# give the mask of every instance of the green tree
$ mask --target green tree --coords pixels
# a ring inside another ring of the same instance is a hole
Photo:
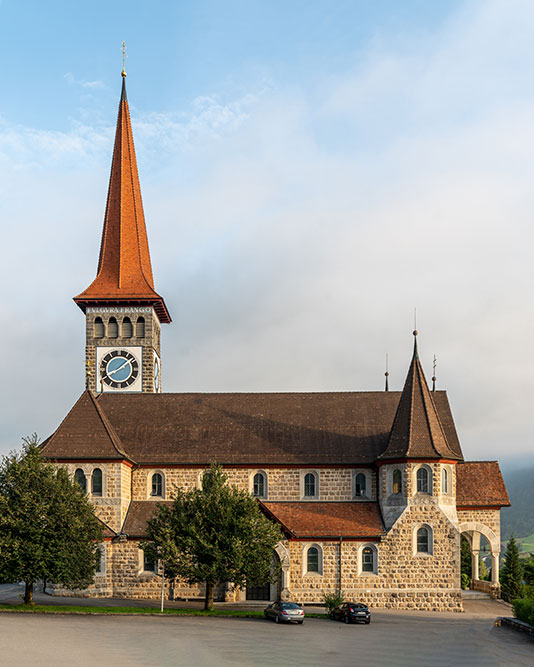
[[[526,583],[531,586],[534,586],[534,554],[530,554],[530,555],[523,563],[524,572],[523,576]]]
[[[504,563],[500,576],[502,591],[502,595],[504,599],[510,602],[515,599],[521,597],[521,593],[523,570],[519,555],[519,550],[513,535],[512,535],[507,545]]]
[[[461,537],[461,574],[466,576],[471,581],[472,570],[472,566],[471,547],[469,541],[463,534]]]
[[[0,581],[25,581],[24,603],[32,604],[34,583],[39,580],[49,580],[72,588],[85,587],[92,582],[99,558],[97,542],[102,540],[102,524],[96,517],[92,506],[76,482],[71,481],[67,471],[44,461],[40,454],[37,435],[26,438],[22,453],[3,457],[0,463]]]
[[[166,571],[191,583],[206,583],[205,609],[212,609],[214,586],[217,582],[229,581],[239,586],[263,584],[278,575],[272,568],[274,548],[282,536],[279,526],[264,516],[256,500],[248,493],[227,484],[227,477],[220,466],[212,463],[210,470],[204,474],[202,488],[185,492],[178,490],[174,496],[172,506],[160,505],[154,517],[149,520],[147,532],[148,540],[139,546],[151,557],[164,559]]]

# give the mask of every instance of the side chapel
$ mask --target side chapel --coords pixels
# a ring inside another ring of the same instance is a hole
[[[280,524],[284,536],[272,557],[281,563],[280,582],[239,590],[229,582],[220,582],[215,596],[225,601],[291,599],[303,602],[322,602],[323,594],[341,589],[348,598],[362,600],[375,607],[461,611],[460,536],[465,535],[472,546],[474,587],[499,596],[500,508],[510,504],[497,461],[465,462],[446,392],[429,390],[419,358],[416,338],[403,390],[376,392],[244,393],[161,393],[160,325],[172,322],[163,298],[155,291],[123,71],[122,87],[97,275],[88,288],[73,299],[86,319],[86,388],[55,432],[42,445],[42,456],[68,469],[90,498],[106,528],[99,570],[91,587],[75,595],[150,598],[158,596],[161,583],[156,564],[146,559],[139,546],[157,502],[170,502],[175,488],[189,489],[199,485],[204,470],[214,460],[223,465],[231,483],[250,491],[268,517]],[[491,549],[491,582],[478,581],[478,566],[481,535]],[[202,587],[176,583],[174,597],[194,598],[203,596]],[[73,594],[52,584],[49,590],[58,595]]]

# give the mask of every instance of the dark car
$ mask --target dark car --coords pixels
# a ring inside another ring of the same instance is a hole
[[[273,618],[276,623],[285,622],[295,622],[302,625],[304,618],[304,611],[301,605],[293,602],[285,602],[279,601],[268,605],[264,611],[264,616],[266,619]]]
[[[335,607],[330,613],[330,620],[341,620],[348,624],[355,622],[362,622],[369,625],[371,619],[370,612],[367,606],[363,603],[346,602]]]

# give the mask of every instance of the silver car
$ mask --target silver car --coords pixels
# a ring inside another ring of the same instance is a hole
[[[285,622],[295,622],[302,625],[305,615],[302,606],[293,602],[283,602],[279,601],[268,605],[264,611],[264,617],[267,619],[273,617],[276,623]]]

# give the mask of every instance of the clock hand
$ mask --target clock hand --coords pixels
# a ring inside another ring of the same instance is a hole
[[[126,360],[122,365],[112,371],[108,372],[106,370],[107,375],[110,376],[114,374],[123,369],[126,365],[130,363],[129,360]]]

